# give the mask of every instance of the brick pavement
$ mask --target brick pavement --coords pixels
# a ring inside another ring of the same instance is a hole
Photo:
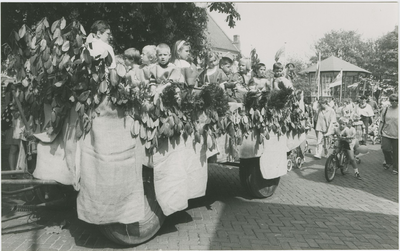
[[[240,185],[237,167],[209,167],[209,178],[206,196],[190,201],[189,208],[168,217],[157,235],[148,242],[138,246],[124,249],[129,250],[183,250],[210,250],[221,249],[225,250],[276,249],[399,249],[398,214],[398,178],[389,171],[382,168],[383,157],[380,150],[380,145],[371,145],[369,154],[361,157],[360,172],[364,180],[360,181],[353,177],[351,166],[350,173],[343,176],[339,173],[331,183],[325,182],[323,165],[326,159],[314,160],[309,153],[302,170],[294,169],[282,178],[274,195],[265,199],[254,199],[248,196]],[[2,250],[120,250],[121,247],[107,240],[99,231],[96,226],[78,220],[75,211],[71,209],[48,210],[32,214],[28,212],[9,212],[3,203],[2,218]],[[65,219],[67,226],[58,233],[48,233],[48,227],[60,225]],[[2,198],[2,203],[6,202],[6,198]]]

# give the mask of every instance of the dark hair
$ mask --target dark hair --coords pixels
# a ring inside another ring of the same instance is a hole
[[[364,100],[362,99],[366,100],[368,98],[364,95],[362,95],[358,98],[361,100]]]
[[[289,68],[290,64],[294,69],[295,67],[296,66],[292,63],[289,63],[287,64],[286,64],[285,68]]]
[[[273,71],[275,71],[277,69],[282,69],[283,71],[283,65],[279,62],[277,62],[273,64]]]
[[[264,63],[259,63],[255,65],[254,64],[253,69],[254,71],[258,71],[261,67],[266,67]]]
[[[105,21],[101,20],[96,20],[98,21],[95,21],[91,27],[91,29],[90,29],[92,33],[97,34],[97,33],[99,30],[101,34],[105,32],[108,29],[110,29],[110,25]]]
[[[221,67],[226,64],[230,64],[231,65],[233,64],[233,60],[227,57],[222,57],[219,62],[219,67]]]

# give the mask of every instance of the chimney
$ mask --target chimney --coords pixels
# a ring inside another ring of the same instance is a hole
[[[240,35],[234,35],[233,38],[233,45],[237,46],[236,47],[239,51],[241,50],[240,45]]]

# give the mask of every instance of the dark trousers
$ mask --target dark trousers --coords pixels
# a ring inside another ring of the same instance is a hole
[[[381,145],[382,150],[384,155],[385,161],[387,165],[393,165],[393,170],[399,171],[398,170],[398,139],[387,138],[387,137],[382,136]]]
[[[369,121],[370,119],[369,117],[361,116],[361,120],[363,123],[365,127],[365,134],[363,136],[363,144],[367,145],[365,144],[367,144],[368,134]]]

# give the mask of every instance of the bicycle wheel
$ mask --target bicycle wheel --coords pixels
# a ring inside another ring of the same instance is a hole
[[[344,174],[348,173],[348,168],[349,160],[346,154],[343,153],[343,157],[342,161],[341,165],[342,163],[340,170],[341,168],[341,171],[342,175],[346,175]]]
[[[334,179],[336,171],[337,162],[335,157],[334,155],[330,155],[327,160],[325,166],[325,177],[328,182],[330,182]]]

